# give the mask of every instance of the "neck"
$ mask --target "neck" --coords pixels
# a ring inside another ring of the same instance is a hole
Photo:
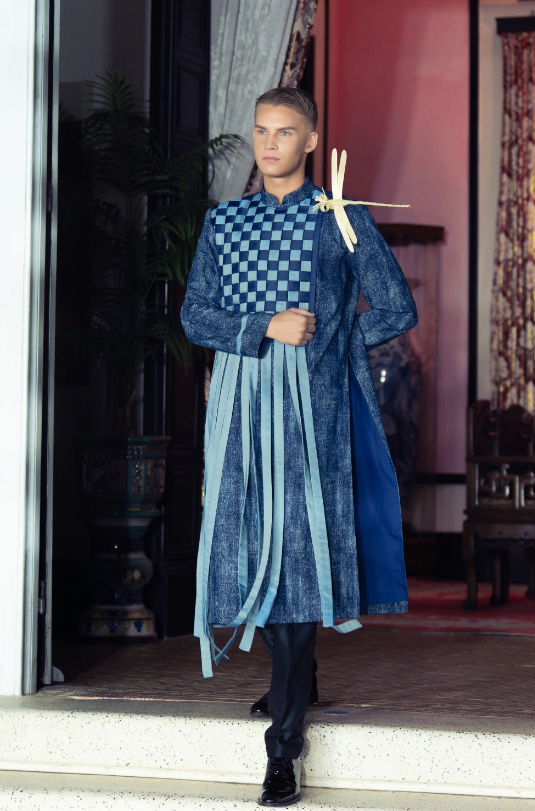
[[[263,177],[264,183],[264,188],[267,193],[275,196],[280,204],[285,196],[300,188],[305,181],[305,170],[303,166],[291,174],[284,177],[276,178],[264,175]]]

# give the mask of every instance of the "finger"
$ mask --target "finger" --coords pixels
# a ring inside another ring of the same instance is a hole
[[[312,332],[312,333],[316,331],[317,327],[316,328],[315,324],[310,324],[308,325],[307,326],[307,331]]]
[[[303,308],[297,308],[291,307],[293,308],[288,308],[287,312],[288,311],[292,311],[300,314],[305,316],[306,317],[315,317],[315,313],[307,310]]]
[[[304,336],[304,340],[309,341],[313,339],[313,334],[309,332],[306,332]]]

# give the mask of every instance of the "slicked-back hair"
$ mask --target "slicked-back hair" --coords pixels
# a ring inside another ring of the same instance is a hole
[[[256,99],[255,108],[255,113],[260,105],[284,106],[296,111],[306,118],[311,125],[314,131],[318,120],[318,112],[316,103],[312,96],[306,91],[298,88],[277,87],[269,90]]]

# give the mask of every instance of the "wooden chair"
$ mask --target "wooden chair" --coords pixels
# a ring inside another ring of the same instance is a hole
[[[463,555],[467,569],[467,598],[463,603],[464,610],[476,609],[478,588],[476,565],[476,553],[478,549],[487,549],[491,552],[493,576],[491,604],[498,605],[507,603],[509,588],[509,551],[525,550],[527,558],[527,600],[535,597],[535,469],[533,416],[517,405],[496,413],[486,399],[469,407],[467,413],[467,515],[463,527]]]

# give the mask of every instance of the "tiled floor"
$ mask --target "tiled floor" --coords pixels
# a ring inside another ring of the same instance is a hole
[[[369,628],[345,635],[319,628],[317,652],[320,704],[312,713],[344,706],[430,713],[454,713],[474,716],[535,717],[535,636],[496,636],[476,634],[446,634],[388,630]],[[112,644],[54,643],[54,664],[65,673],[67,683],[46,688],[47,692],[68,696],[213,701],[252,703],[269,687],[269,660],[260,640],[256,638],[250,654],[243,653],[236,645],[230,650],[230,659],[219,665],[213,679],[202,679],[198,640],[192,637],[182,637],[144,646],[116,646]],[[228,632],[218,631],[218,636],[223,639]]]

